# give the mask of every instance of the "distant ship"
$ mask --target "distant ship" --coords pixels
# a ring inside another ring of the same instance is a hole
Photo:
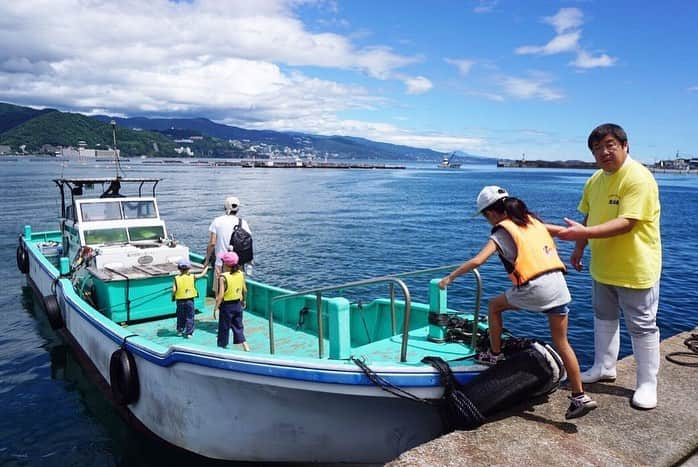
[[[438,166],[440,168],[450,168],[454,169],[462,167],[460,163],[451,162],[457,153],[453,152],[450,156],[444,156],[443,160],[442,161]]]

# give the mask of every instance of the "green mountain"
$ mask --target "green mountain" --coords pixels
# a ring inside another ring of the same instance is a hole
[[[0,144],[8,145],[17,150],[21,145],[25,145],[25,152],[41,152],[43,145],[60,146],[77,146],[79,141],[85,141],[90,148],[102,147],[106,148],[112,146],[113,140],[112,129],[110,125],[80,114],[51,111],[33,117],[6,131],[0,132]],[[149,155],[166,156],[175,155],[174,149],[175,145],[173,141],[163,135],[154,132],[117,129],[117,146],[125,156]],[[16,115],[25,113],[25,108],[20,108],[15,114],[8,112],[5,117],[17,119]],[[0,123],[5,119],[0,113]]]
[[[52,109],[35,110],[30,108],[0,103],[0,145],[8,145],[16,152],[23,146],[25,151],[34,153],[52,152],[51,146],[77,146],[79,141],[84,141],[89,148],[112,147],[112,129],[110,122],[115,121],[117,126],[116,137],[117,145],[123,156],[138,156],[143,155],[163,157],[178,156],[174,149],[184,146],[193,152],[195,156],[218,157],[250,157],[250,149],[254,146],[264,146],[257,156],[263,155],[270,151],[281,151],[288,148],[338,160],[346,159],[406,161],[441,161],[445,154],[428,149],[378,142],[356,137],[340,136],[324,136],[293,132],[280,132],[268,130],[252,130],[216,123],[204,118],[152,118],[140,117],[124,118],[105,116],[88,117],[80,114],[63,112]],[[479,164],[496,163],[496,159],[458,152],[455,162]]]
[[[44,109],[38,110],[30,108],[17,106],[0,102],[0,134],[25,122],[43,114],[54,112],[58,111],[54,109]]]

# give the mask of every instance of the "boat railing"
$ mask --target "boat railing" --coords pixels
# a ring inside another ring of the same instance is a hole
[[[400,288],[404,297],[404,310],[400,362],[407,362],[407,348],[409,336],[409,329],[411,298],[408,287],[402,279],[419,275],[436,273],[455,269],[461,265],[457,264],[418,270],[386,276],[382,276],[330,286],[324,286],[276,296],[270,301],[268,317],[269,325],[270,353],[275,354],[273,305],[278,302],[296,297],[315,294],[316,298],[318,334],[318,358],[324,358],[324,344],[322,310],[322,293],[361,287],[389,282],[391,325],[393,336],[397,333],[397,322],[395,306],[395,285]],[[482,289],[481,277],[477,268],[471,271],[475,276],[477,285],[473,324],[471,347],[475,348],[477,336]]]

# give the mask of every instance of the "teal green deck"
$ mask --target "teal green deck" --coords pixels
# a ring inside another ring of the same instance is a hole
[[[176,334],[175,303],[171,301],[171,288],[174,276],[165,275],[130,281],[128,297],[131,304],[130,313],[126,312],[125,281],[94,281],[94,287],[85,287],[83,280],[76,286],[78,294],[84,297],[87,291],[96,295],[97,309],[103,316],[154,343],[167,347],[174,345],[192,345],[217,349],[217,320],[212,319],[213,300],[210,296],[213,270],[197,281],[200,297],[197,301],[196,329],[193,338],[186,339]],[[395,321],[393,330],[390,299],[376,299],[359,308],[345,299],[322,297],[323,359],[342,361],[354,356],[364,356],[368,362],[400,363],[403,323],[405,308],[403,301],[395,300]],[[280,296],[289,295],[291,291],[267,285],[247,278],[247,308],[244,314],[245,334],[253,353],[270,354],[268,311],[273,310],[274,355],[291,358],[319,358],[317,299],[315,294],[295,296],[279,300]],[[437,339],[444,337],[444,329],[427,324],[429,311],[454,312],[446,308],[446,292],[437,288],[433,279],[430,283],[430,304],[411,303],[406,360],[403,364],[416,366],[424,356],[439,356],[447,360],[462,359],[475,353],[469,345],[458,343],[440,343],[428,339],[429,334]],[[59,232],[32,233],[29,229],[29,237],[34,244],[61,240]],[[230,343],[228,352],[242,352],[240,348]],[[202,256],[190,254],[192,262],[201,262]],[[302,326],[298,326],[302,311],[306,310]]]
[[[129,325],[128,330],[165,347],[173,345],[196,345],[217,349],[217,336],[218,322],[212,317],[213,299],[207,299],[207,307],[195,316],[195,331],[191,340],[176,334],[176,319],[172,317]],[[318,358],[318,340],[317,336],[284,324],[274,323],[275,355],[282,357]],[[410,331],[407,353],[408,363],[418,364],[423,357],[437,355],[447,360],[459,359],[472,354],[469,346],[457,343],[437,343],[427,340],[428,326]],[[400,358],[401,344],[401,335],[396,335],[352,348],[352,356],[365,356],[370,363],[383,362],[398,362]],[[267,319],[245,311],[244,316],[245,336],[253,352],[268,355],[270,351],[269,342],[269,325]],[[233,352],[243,352],[239,345],[232,345],[232,339],[227,351]],[[325,359],[330,358],[327,354],[330,344],[329,339],[324,339]]]

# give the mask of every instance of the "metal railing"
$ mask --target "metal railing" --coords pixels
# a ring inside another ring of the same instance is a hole
[[[275,354],[273,319],[273,304],[284,300],[301,296],[315,294],[316,300],[318,335],[318,349],[319,359],[324,357],[324,346],[322,312],[322,293],[326,292],[365,286],[388,282],[390,283],[390,305],[392,334],[395,335],[397,330],[395,307],[395,283],[402,289],[405,304],[404,311],[400,361],[405,363],[409,333],[409,327],[411,300],[410,292],[402,278],[451,270],[458,268],[460,264],[443,266],[378,277],[331,286],[325,286],[277,296],[270,301],[268,318],[269,324],[270,353]],[[477,289],[473,323],[471,347],[475,348],[476,344],[482,289],[482,281],[478,270],[474,268],[471,272],[475,275],[477,283]]]
[[[396,322],[394,300],[394,285],[397,284],[402,290],[404,297],[405,304],[403,334],[401,349],[401,362],[406,361],[407,339],[409,328],[410,306],[411,300],[409,291],[405,283],[400,279],[394,276],[383,276],[379,277],[332,286],[326,286],[278,296],[272,299],[269,306],[269,324],[270,346],[270,353],[274,354],[273,306],[274,303],[291,298],[312,294],[316,294],[316,300],[318,327],[318,350],[319,358],[323,358],[324,354],[323,324],[322,321],[322,292],[353,288],[387,282],[391,282],[391,320],[393,328],[393,333],[395,333]]]

